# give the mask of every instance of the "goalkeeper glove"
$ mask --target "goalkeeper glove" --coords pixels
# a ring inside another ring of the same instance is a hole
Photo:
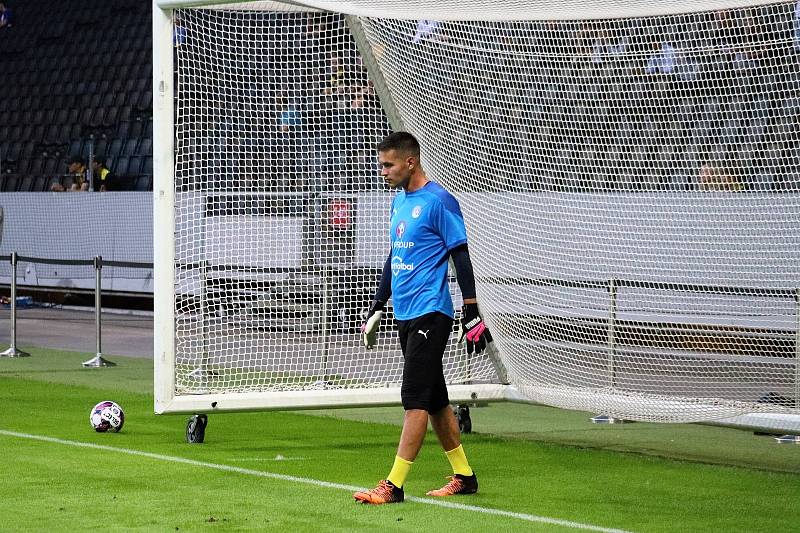
[[[385,304],[385,302],[374,299],[366,314],[364,323],[361,327],[362,339],[364,346],[368,349],[373,349],[376,343],[377,333],[379,328]]]
[[[493,339],[479,312],[477,303],[466,304],[462,307],[461,330],[461,335],[459,342],[463,341],[466,336],[467,353],[472,355],[473,351],[477,354],[481,353]]]

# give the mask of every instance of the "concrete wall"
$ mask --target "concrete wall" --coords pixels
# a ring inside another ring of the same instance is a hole
[[[475,193],[458,195],[469,227],[472,257],[479,277],[605,280],[612,278],[644,281],[788,289],[800,286],[800,195],[783,194],[689,193],[574,194],[540,192],[536,193]],[[63,259],[89,259],[100,254],[105,260],[153,262],[152,193],[123,192],[99,194],[19,193],[0,194],[3,212],[0,253]],[[301,217],[219,217],[204,221],[202,194],[179,194],[179,214],[176,218],[176,248],[188,249],[205,239],[206,252],[218,257],[227,255],[237,265],[299,267],[302,242]],[[367,193],[355,196],[354,267],[381,268],[388,250],[388,214],[391,198],[390,193]],[[34,285],[93,287],[93,270],[89,267],[21,264],[19,283]],[[106,268],[104,289],[152,292],[151,271],[122,268]],[[0,264],[0,282],[9,282],[9,266]]]
[[[90,259],[100,255],[106,260],[153,263],[152,192],[118,192],[114,193],[0,193],[0,206],[3,211],[2,227],[0,231],[0,254],[6,255],[14,251],[23,256],[57,259]],[[19,263],[18,268],[18,283],[22,285],[60,287],[93,288],[95,281],[94,267]],[[103,267],[103,289],[118,291],[152,292],[152,270],[112,267]],[[10,283],[10,265],[4,261],[0,265],[0,283]]]

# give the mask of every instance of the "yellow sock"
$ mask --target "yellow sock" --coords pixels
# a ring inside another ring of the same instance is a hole
[[[396,455],[392,469],[387,479],[394,485],[401,489],[407,477],[413,463],[412,461],[408,461]]]
[[[445,453],[453,469],[454,474],[458,474],[466,476],[473,476],[473,471],[470,466],[465,455],[462,445],[459,445],[458,447]]]

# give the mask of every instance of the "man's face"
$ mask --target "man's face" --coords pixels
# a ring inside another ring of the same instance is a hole
[[[70,173],[78,173],[80,170],[80,163],[74,162],[73,162],[69,164],[68,171]]]
[[[416,162],[415,158],[406,154],[400,153],[394,149],[379,152],[378,157],[381,168],[381,176],[383,176],[386,184],[392,188],[405,187],[410,179]]]

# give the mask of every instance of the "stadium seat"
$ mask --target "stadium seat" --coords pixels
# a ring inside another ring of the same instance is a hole
[[[19,181],[17,192],[32,192],[34,183],[34,177],[30,175],[24,175]]]
[[[119,156],[122,150],[122,143],[123,143],[122,139],[116,138],[112,139],[108,146],[106,154],[107,157],[115,157]]]
[[[143,134],[145,128],[145,124],[140,120],[134,120],[129,123],[129,130],[128,137],[135,138],[140,138],[146,135]],[[151,136],[150,134],[146,136]]]
[[[33,184],[31,190],[33,192],[43,192],[47,190],[48,177],[44,176],[35,176]]]
[[[114,95],[114,99],[111,105],[118,107],[124,106],[126,104],[128,95],[120,90],[116,90],[118,91]]]
[[[103,106],[106,110],[103,120],[103,127],[110,128],[116,125],[118,121],[119,109],[114,106]]]
[[[152,109],[152,91],[148,90],[141,93],[140,97],[135,103],[137,110],[142,111],[147,111]]]
[[[143,138],[139,143],[136,151],[136,155],[152,155],[152,138]]]
[[[127,156],[134,156],[137,152],[137,147],[139,143],[139,138],[129,138],[124,144],[120,155]]]
[[[30,120],[31,124],[45,124],[45,119],[44,117],[45,113],[44,109],[36,109],[32,114]]]
[[[17,175],[13,174],[6,174],[2,186],[2,192],[16,192],[18,187],[19,179]]]
[[[43,140],[45,145],[51,146],[69,143],[71,139],[70,132],[71,128],[69,124],[53,124],[48,127]]]
[[[108,143],[104,137],[99,139],[95,140],[94,149],[94,154],[99,157],[105,157]]]
[[[36,150],[37,145],[37,141],[33,140],[28,140],[30,141],[24,143],[20,152],[20,158],[32,158]]]
[[[140,175],[143,163],[143,158],[140,156],[130,156],[128,162],[127,175],[132,176]]]
[[[43,173],[44,162],[40,157],[35,159],[31,160],[27,170],[27,174],[38,175]]]
[[[121,121],[130,121],[132,118],[132,110],[130,105],[126,105],[119,108],[118,119]]]
[[[129,156],[120,156],[115,159],[114,163],[114,167],[110,169],[116,175],[120,177],[128,176]]]
[[[59,160],[55,158],[51,157],[45,159],[43,164],[42,171],[42,175],[53,175],[57,173],[59,169]]]
[[[17,135],[19,139],[30,139],[33,134],[33,130],[34,126],[30,123],[31,113],[25,113],[27,120],[23,120],[25,123],[25,125],[21,127],[20,131]]]
[[[121,138],[128,138],[130,135],[130,121],[123,121],[118,123],[116,131],[116,137]]]
[[[27,174],[30,167],[30,160],[26,158],[21,158],[13,163],[11,166],[16,173],[23,174]]]
[[[80,115],[80,124],[86,126],[90,126],[92,121],[92,116],[94,112],[94,109],[88,108],[84,108]]]
[[[106,110],[100,107],[94,109],[89,122],[88,125],[89,126],[96,129],[102,127],[104,123],[104,118]]]
[[[134,184],[134,190],[139,191],[147,191],[152,190],[152,176],[148,175],[141,175],[137,177],[137,178]]]
[[[75,139],[70,142],[68,149],[68,153],[72,156],[81,154],[83,145],[83,139]]]

